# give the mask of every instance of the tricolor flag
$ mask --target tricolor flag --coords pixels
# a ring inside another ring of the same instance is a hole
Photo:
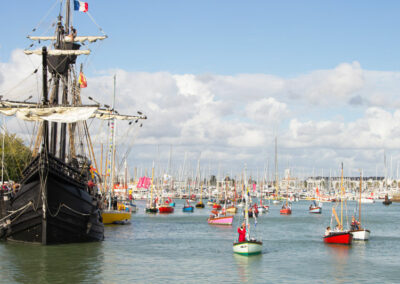
[[[80,88],[86,88],[87,86],[87,82],[85,77],[83,73],[84,72],[80,72],[79,79],[78,79],[80,86]]]
[[[88,12],[88,4],[87,2],[77,1],[79,0],[74,0],[74,9],[75,11]]]

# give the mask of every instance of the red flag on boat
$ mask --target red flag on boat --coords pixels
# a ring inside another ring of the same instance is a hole
[[[316,195],[319,196],[320,194],[319,195],[319,190],[317,186],[316,191]]]
[[[80,88],[86,88],[87,86],[87,82],[85,77],[83,73],[84,72],[80,72],[79,79],[78,79],[80,86]]]

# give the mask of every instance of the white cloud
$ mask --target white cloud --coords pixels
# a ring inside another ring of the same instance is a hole
[[[399,105],[400,73],[363,70],[358,62],[340,64],[331,70],[319,70],[288,79],[266,74],[242,74],[231,76],[207,74],[199,75],[189,74],[179,75],[162,72],[151,73],[116,70],[101,72],[101,76],[88,77],[88,88],[82,90],[83,102],[89,102],[86,97],[90,96],[111,106],[113,93],[113,74],[117,74],[116,107],[120,113],[134,114],[138,109],[148,115],[148,120],[143,123],[143,128],[134,127],[134,137],[124,136],[129,129],[125,122],[118,123],[118,133],[122,136],[119,141],[126,146],[134,143],[131,160],[136,165],[150,165],[152,160],[167,161],[169,154],[169,145],[173,145],[175,161],[182,161],[186,151],[189,158],[196,160],[201,151],[204,164],[210,162],[214,171],[218,164],[227,168],[241,169],[246,161],[250,167],[263,167],[267,158],[272,162],[274,149],[273,138],[278,125],[279,156],[286,161],[279,164],[287,166],[289,160],[291,165],[310,169],[318,167],[336,167],[341,160],[346,161],[352,167],[361,167],[375,170],[375,165],[382,162],[382,149],[386,148],[395,157],[400,157],[397,150],[400,143],[400,111],[392,109]],[[19,84],[25,78],[40,64],[39,58],[26,60],[26,56],[17,49],[8,63],[0,62],[0,92],[8,99],[24,99],[33,91],[40,97],[40,72]],[[97,149],[108,141],[105,123],[93,123],[91,129]],[[27,134],[25,123],[21,126],[12,119],[8,125],[10,131]],[[161,149],[159,155],[156,150],[158,144]]]

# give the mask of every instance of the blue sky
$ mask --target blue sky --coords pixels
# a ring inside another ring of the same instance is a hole
[[[383,148],[395,166],[400,159],[400,110],[400,43],[399,38],[400,16],[400,1],[304,1],[168,0],[150,1],[97,0],[89,2],[89,12],[109,37],[106,41],[91,45],[92,55],[83,58],[89,87],[81,92],[84,99],[90,96],[110,104],[112,89],[112,75],[117,74],[117,102],[122,112],[131,113],[140,109],[150,117],[138,136],[132,163],[149,166],[155,158],[156,144],[163,147],[161,160],[167,162],[170,145],[174,146],[175,159],[182,161],[186,152],[195,165],[200,152],[205,161],[212,164],[241,169],[245,161],[251,169],[262,168],[268,160],[272,163],[274,150],[273,137],[278,134],[281,165],[290,165],[310,171],[317,168],[322,169],[338,168],[343,160],[357,176],[359,168],[365,168],[368,174],[374,175],[378,164],[381,175],[383,171]],[[25,35],[51,35],[47,30],[57,14],[60,1],[10,1],[0,9],[0,24],[2,28],[0,47],[0,94],[5,92],[30,72],[32,65],[23,65],[27,57],[15,50],[28,47],[30,42]],[[101,34],[87,14],[73,11],[74,26],[78,28],[78,35],[97,35]],[[26,98],[26,88],[11,94],[13,99]],[[41,21],[38,32],[30,32]],[[51,6],[56,7],[45,17]]]
[[[396,1],[239,1],[232,0],[194,1],[161,0],[157,1],[118,1],[89,1],[89,12],[111,38],[99,48],[99,53],[92,63],[99,68],[121,68],[132,71],[165,71],[182,74],[187,73],[200,74],[204,73],[227,74],[250,73],[268,73],[288,77],[318,69],[329,69],[342,62],[359,61],[364,69],[381,70],[398,70],[400,66],[400,44],[398,35],[400,2]],[[28,34],[56,1],[45,1],[10,1],[0,10],[0,23],[3,28],[0,54],[2,59],[8,58],[13,49],[26,47],[28,42],[22,35]],[[93,33],[97,30],[85,14],[74,12],[74,18],[88,28]],[[78,33],[82,34],[85,28],[81,25]]]

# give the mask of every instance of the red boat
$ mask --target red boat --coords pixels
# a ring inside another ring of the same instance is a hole
[[[350,245],[352,242],[353,237],[351,233],[347,231],[342,231],[340,232],[330,232],[329,235],[327,235],[323,237],[324,241],[324,243],[341,244]]]
[[[221,209],[221,205],[220,205],[216,203],[214,203],[213,208],[214,209],[219,209],[217,210]]]
[[[280,210],[280,214],[285,215],[290,215],[292,213],[291,208],[284,208]]]
[[[173,213],[174,211],[174,207],[167,205],[162,205],[164,206],[160,206],[158,209],[159,213]]]

